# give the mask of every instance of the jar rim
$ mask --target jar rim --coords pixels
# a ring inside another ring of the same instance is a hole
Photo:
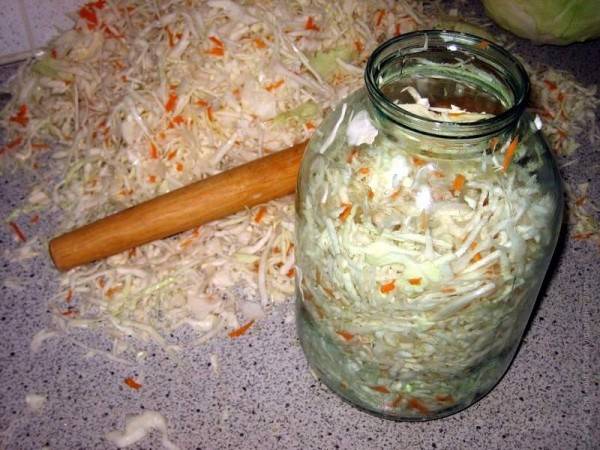
[[[396,123],[417,132],[438,137],[451,138],[480,137],[498,133],[515,124],[525,109],[529,94],[530,86],[529,78],[523,65],[510,53],[502,47],[481,37],[469,33],[439,30],[423,30],[399,35],[383,43],[373,51],[367,62],[364,77],[369,96],[382,112]],[[509,107],[500,114],[474,122],[450,122],[426,118],[402,108],[389,99],[379,86],[378,76],[384,65],[391,61],[381,61],[397,46],[397,56],[416,56],[419,52],[435,49],[457,50],[457,44],[462,52],[485,61],[496,60],[506,71],[509,77],[511,90],[514,97]],[[403,47],[402,44],[416,43],[420,40],[422,47]],[[455,49],[448,49],[452,45]]]

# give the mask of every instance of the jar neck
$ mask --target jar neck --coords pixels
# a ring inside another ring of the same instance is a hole
[[[502,134],[515,127],[525,108],[529,92],[529,81],[525,70],[519,62],[501,47],[475,36],[462,33],[441,31],[421,31],[399,36],[384,43],[374,51],[368,61],[365,73],[366,88],[374,110],[387,128],[398,126],[411,133],[449,140],[479,139]],[[455,107],[474,113],[488,113],[485,119],[468,122],[435,120],[415,114],[398,105],[404,103],[411,103],[410,92],[417,92],[433,106],[445,108]]]

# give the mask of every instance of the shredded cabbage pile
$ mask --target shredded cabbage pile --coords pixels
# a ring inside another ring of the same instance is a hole
[[[301,1],[233,2],[228,0],[156,2],[133,1],[126,3],[99,0],[80,8],[75,27],[52,40],[43,54],[22,67],[11,86],[14,97],[5,110],[3,124],[8,131],[6,154],[32,165],[38,151],[51,142],[59,147],[52,152],[53,165],[62,179],[56,185],[36,187],[29,206],[9,219],[52,205],[61,210],[63,231],[309,138],[325,111],[362,84],[362,67],[369,53],[385,38],[423,26],[422,7],[415,2],[354,2]],[[51,301],[51,308],[62,325],[80,327],[103,327],[114,340],[116,349],[122,349],[125,335],[169,345],[166,336],[184,325],[195,330],[200,341],[244,321],[261,318],[268,309],[292,295],[294,270],[293,231],[293,203],[287,197],[173,237],[61,274],[62,291]]]
[[[0,125],[5,131],[0,153],[0,170],[44,171],[43,182],[34,187],[26,202],[6,218],[22,245],[10,257],[21,261],[45,253],[45,237],[34,236],[39,215],[57,214],[62,222],[56,234],[308,138],[329,109],[362,84],[362,70],[368,54],[380,43],[397,34],[430,27],[436,17],[423,9],[432,5],[415,1],[254,1],[234,2],[229,0],[125,2],[99,0],[87,4],[74,14],[75,26],[51,41],[43,52],[22,66],[8,87],[13,95],[0,116]],[[122,353],[129,336],[170,346],[173,331],[190,327],[199,341],[263,316],[274,305],[291,296],[294,267],[292,200],[287,197],[190,231],[59,275],[62,288],[50,301],[56,328],[81,327],[102,328],[114,341],[113,354]],[[556,92],[564,92],[565,113],[576,119],[560,125],[570,143],[575,135],[573,123],[586,124],[596,102],[571,78]],[[541,104],[562,122],[551,94]],[[536,91],[544,93],[545,85],[540,77]],[[5,285],[15,287],[19,280],[5,280]],[[570,111],[572,95],[577,109]]]

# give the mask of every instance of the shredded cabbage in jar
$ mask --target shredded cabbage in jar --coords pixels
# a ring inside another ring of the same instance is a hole
[[[5,131],[0,149],[0,171],[23,170],[45,174],[25,202],[5,219],[23,245],[10,258],[22,261],[44,253],[45,237],[33,237],[20,230],[19,221],[30,220],[33,231],[42,214],[58,216],[62,222],[57,234],[308,138],[319,124],[325,111],[362,84],[363,67],[368,55],[380,42],[398,34],[430,27],[437,20],[429,4],[412,0],[359,2],[297,1],[127,1],[100,0],[88,3],[75,14],[76,25],[51,41],[43,52],[22,66],[9,85],[12,97],[0,115],[0,125]],[[69,327],[99,328],[113,338],[113,354],[123,353],[131,336],[172,348],[171,332],[190,327],[199,342],[264,315],[273,306],[292,296],[294,271],[293,204],[287,197],[162,241],[156,242],[60,275],[62,289],[49,302],[56,322],[51,333]],[[568,134],[561,145],[571,151],[577,131],[590,129],[590,136],[597,136],[597,129],[587,125],[596,103],[595,92],[569,79],[537,105],[553,115],[552,137]],[[538,71],[537,92],[543,92],[545,77],[557,84],[565,75]],[[559,115],[555,96],[563,92]],[[561,122],[563,114],[574,120]]]
[[[472,402],[476,392],[487,392],[520,337],[516,323],[528,319],[522,312],[539,286],[530,279],[546,262],[547,247],[554,245],[553,227],[548,227],[558,219],[560,199],[539,180],[537,170],[549,165],[524,137],[506,135],[464,144],[467,156],[444,157],[445,145],[399,128],[372,141],[371,146],[352,146],[356,127],[366,129],[364,104],[350,98],[332,118],[334,139],[324,139],[327,145],[309,150],[302,167],[297,215],[298,237],[298,265],[302,275],[298,293],[306,310],[299,320],[305,353],[331,387],[342,390],[345,397],[368,409],[371,404],[394,415],[414,417]],[[400,104],[404,110],[446,121],[477,121],[493,117],[486,113],[434,107],[414,92],[415,104]]]

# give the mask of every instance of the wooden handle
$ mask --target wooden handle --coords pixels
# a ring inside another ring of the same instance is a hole
[[[49,246],[50,255],[56,267],[61,270],[65,270],[124,251],[128,249],[190,229],[207,222],[225,217],[246,207],[250,207],[293,193],[296,187],[296,181],[306,142],[294,146],[184,187],[79,228],[51,240]]]

